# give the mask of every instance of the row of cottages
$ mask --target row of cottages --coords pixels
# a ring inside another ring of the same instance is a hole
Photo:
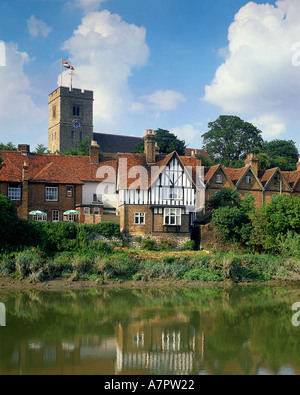
[[[4,161],[4,166],[0,171],[0,193],[7,195],[14,201],[20,218],[53,221],[77,221],[83,223],[96,223],[111,220],[119,222],[124,235],[137,236],[150,236],[154,238],[174,238],[182,242],[190,239],[196,225],[205,211],[205,202],[223,188],[235,188],[241,196],[252,194],[255,199],[256,208],[267,202],[275,195],[286,193],[300,195],[300,160],[297,165],[297,170],[292,172],[283,172],[278,168],[270,169],[266,171],[258,171],[258,160],[254,154],[248,154],[244,168],[234,169],[218,165],[209,168],[201,166],[201,161],[194,156],[179,156],[176,152],[166,155],[159,154],[155,141],[155,133],[148,129],[145,136],[145,154],[116,154],[99,158],[99,146],[92,141],[89,156],[31,154],[29,145],[19,145],[18,151],[2,151],[1,155]],[[80,214],[76,216],[68,211],[76,208]],[[36,210],[40,210],[43,214],[29,215]]]

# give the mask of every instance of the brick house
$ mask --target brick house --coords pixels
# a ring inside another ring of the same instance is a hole
[[[0,172],[0,193],[8,196],[14,201],[18,216],[23,219],[33,218],[28,214],[34,210],[39,210],[47,214],[41,219],[53,222],[76,219],[80,222],[95,223],[103,221],[105,217],[105,196],[97,194],[97,189],[102,181],[105,187],[105,175],[101,176],[98,171],[101,166],[107,166],[116,168],[116,161],[108,158],[99,159],[99,147],[95,145],[90,146],[90,156],[72,156],[37,154],[31,153],[29,145],[18,145],[18,151],[1,151],[4,165]],[[64,212],[75,209],[80,211],[78,218],[64,216]],[[117,218],[115,216],[109,219]]]

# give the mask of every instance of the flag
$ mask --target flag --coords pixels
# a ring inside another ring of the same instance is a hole
[[[74,70],[74,67],[72,66],[66,61],[62,59],[62,64],[63,66],[72,70]]]

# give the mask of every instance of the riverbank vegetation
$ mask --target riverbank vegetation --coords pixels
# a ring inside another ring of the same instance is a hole
[[[71,281],[82,280],[96,281],[100,284],[110,281],[150,281],[162,279],[194,281],[209,281],[220,282],[230,280],[234,282],[246,282],[274,280],[300,280],[300,197],[281,195],[256,211],[252,197],[241,199],[234,190],[223,190],[209,202],[212,213],[212,220],[217,232],[218,244],[205,251],[194,251],[194,242],[188,242],[178,251],[174,251],[175,245],[174,240],[163,240],[159,243],[149,239],[135,238],[135,248],[130,248],[129,240],[121,239],[119,224],[111,222],[93,225],[59,222],[55,223],[18,220],[12,200],[0,194],[0,275],[6,276],[35,283],[62,277]]]

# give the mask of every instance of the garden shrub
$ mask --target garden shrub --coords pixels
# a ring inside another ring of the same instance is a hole
[[[151,251],[155,251],[159,248],[157,248],[157,244],[155,240],[148,238],[147,239],[143,239],[141,245],[141,249]]]
[[[188,240],[190,241],[186,241],[181,248],[182,251],[194,251],[196,246],[196,245],[194,240]]]

